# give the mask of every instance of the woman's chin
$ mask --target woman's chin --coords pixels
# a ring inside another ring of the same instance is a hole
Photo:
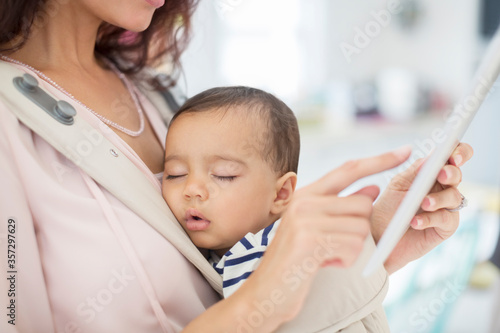
[[[142,15],[138,14],[138,15],[130,19],[125,21],[125,20],[118,22],[108,22],[111,24],[122,28],[129,31],[137,33],[141,32],[145,30],[150,26],[152,19],[152,14],[148,15],[144,14]]]

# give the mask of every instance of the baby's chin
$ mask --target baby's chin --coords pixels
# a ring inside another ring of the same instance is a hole
[[[216,244],[214,242],[207,239],[206,235],[200,235],[200,233],[189,231],[187,231],[190,238],[193,243],[197,248],[207,250],[215,250],[221,247]]]
[[[215,244],[205,239],[199,239],[202,237],[193,237],[195,236],[191,237],[191,238],[195,246],[201,251],[210,251],[214,252],[220,257],[221,257],[231,249],[228,247],[223,247],[219,244]]]

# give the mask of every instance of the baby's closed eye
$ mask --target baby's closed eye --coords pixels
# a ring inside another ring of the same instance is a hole
[[[215,175],[211,175],[218,180],[223,181],[229,181],[227,182],[235,180],[237,176],[225,176]]]

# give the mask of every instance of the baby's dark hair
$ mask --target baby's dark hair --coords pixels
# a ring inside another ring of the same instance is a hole
[[[265,124],[265,131],[252,139],[247,148],[258,147],[263,159],[273,167],[274,171],[282,175],[290,171],[297,173],[300,148],[300,138],[297,120],[294,114],[286,104],[271,94],[255,88],[241,86],[219,87],[206,90],[188,99],[171,120],[170,126],[181,114],[216,110],[226,113],[232,108],[238,108],[243,107],[248,114],[250,119],[258,119]],[[249,122],[249,126],[254,125]]]

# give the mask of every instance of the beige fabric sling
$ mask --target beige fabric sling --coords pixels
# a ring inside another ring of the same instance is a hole
[[[277,332],[284,333],[329,332],[390,332],[385,314],[381,305],[386,295],[388,288],[388,276],[386,271],[382,268],[368,278],[363,278],[361,273],[375,247],[374,240],[370,237],[366,240],[364,249],[355,265],[347,269],[329,268],[322,268],[316,276],[303,308],[296,318],[290,322],[283,325]],[[302,266],[306,269],[306,262]]]
[[[136,168],[134,164],[121,154],[118,158],[110,155],[110,149],[119,150],[104,138],[87,156],[76,156],[77,145],[87,137],[82,134],[95,129],[76,115],[74,124],[69,126],[61,124],[44,111],[34,112],[33,103],[15,88],[12,82],[13,78],[22,76],[24,72],[8,64],[0,62],[0,87],[5,103],[18,118],[23,123],[43,138],[56,149],[70,159],[95,180],[140,216],[179,250],[201,273],[218,293],[222,293],[222,279],[193,244],[178,223],[163,199],[143,173]],[[381,305],[388,288],[388,275],[382,268],[370,278],[362,278],[360,274],[362,264],[374,250],[373,240],[368,238],[361,260],[351,269],[336,269],[330,268],[322,269],[315,279],[312,289],[300,314],[293,320],[282,326],[277,332],[298,332],[302,333],[313,332],[389,332],[387,322]],[[169,119],[168,108],[162,97],[156,92],[142,87],[143,92],[162,114],[163,118]],[[33,246],[32,256],[38,256],[36,246]]]

